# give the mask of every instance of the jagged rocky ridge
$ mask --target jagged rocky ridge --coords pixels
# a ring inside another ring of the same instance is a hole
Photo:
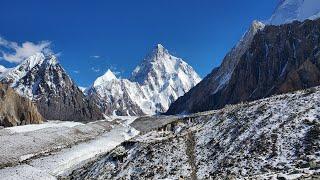
[[[170,55],[168,51],[162,45],[158,44],[153,50],[134,71],[130,80],[118,78],[109,70],[102,76],[98,78],[86,92],[91,99],[95,99],[106,114],[117,115],[143,115],[148,114],[150,115],[164,112],[168,109],[170,104],[185,93],[199,82],[200,78],[193,68],[181,59]]]
[[[1,82],[9,84],[22,96],[24,96],[35,102],[39,111],[45,119],[52,120],[86,121],[89,121],[103,119],[103,115],[100,110],[93,101],[86,98],[82,92],[70,78],[58,62],[54,55],[46,55],[42,53],[37,53],[24,61],[16,67],[5,72],[0,75]]]
[[[139,136],[119,146],[111,152],[92,161],[74,171],[68,178],[75,179],[175,179],[183,178],[188,179],[246,179],[265,179],[276,178],[280,179],[309,178],[319,179],[320,177],[320,88],[315,88],[276,96],[252,102],[228,106],[220,110],[205,112],[183,117],[169,117],[162,119],[162,126],[158,120],[145,118],[139,123],[131,124],[143,133]],[[158,125],[145,127],[142,124],[154,124]]]
[[[320,20],[307,20],[304,22],[296,22],[279,26],[270,25],[265,27],[257,33],[255,35],[246,51],[240,56],[233,56],[231,61],[236,61],[235,67],[229,75],[230,79],[220,87],[218,89],[216,84],[222,84],[220,78],[219,74],[229,55],[227,55],[221,66],[216,69],[194,88],[189,91],[186,95],[178,99],[168,110],[168,114],[172,114],[186,112],[196,112],[220,108],[227,104],[232,104],[244,101],[249,101],[265,97],[272,95],[315,86],[320,84],[320,55],[318,46],[320,42]]]
[[[42,123],[44,119],[43,118],[38,111],[36,106],[28,99],[19,95],[9,86],[5,84],[0,83],[0,126],[8,127],[20,125],[33,124],[37,124]]]

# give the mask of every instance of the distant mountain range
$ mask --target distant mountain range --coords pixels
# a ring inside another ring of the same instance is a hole
[[[97,78],[91,86],[85,90],[78,87],[59,63],[54,55],[39,53],[28,58],[16,67],[8,69],[0,65],[0,81],[5,84],[9,84],[17,93],[36,103],[39,112],[45,119],[58,120],[89,121],[103,119],[106,115],[135,116],[161,114],[161,113],[176,114],[190,113],[220,108],[228,104],[232,104],[244,101],[249,101],[277,94],[309,87],[320,84],[319,41],[317,37],[320,36],[320,23],[317,19],[320,15],[320,1],[314,0],[285,0],[280,3],[272,17],[264,23],[255,20],[249,29],[238,43],[225,57],[220,67],[216,68],[201,81],[199,75],[185,62],[181,59],[173,56],[160,44],[156,45],[128,79],[117,78],[109,69],[103,76]],[[304,22],[292,22],[296,20],[301,21],[310,19]]]
[[[5,84],[9,84],[18,94],[35,102],[39,111],[45,119],[54,120],[89,121],[103,119],[105,115],[151,115],[165,112],[169,107],[171,103],[195,86],[201,79],[192,67],[179,58],[172,56],[163,46],[159,44],[153,50],[134,71],[130,80],[117,78],[109,69],[103,76],[96,79],[92,86],[85,90],[79,88],[62,67],[55,56],[42,53],[38,53],[28,58],[16,67],[10,69],[0,66],[0,81]]]

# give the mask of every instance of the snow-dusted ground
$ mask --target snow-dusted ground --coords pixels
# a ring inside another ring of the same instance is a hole
[[[29,165],[25,164],[16,167],[1,169],[0,172],[1,177],[0,179],[7,180],[56,180],[57,178],[48,173],[35,168]]]
[[[46,128],[61,127],[74,127],[80,125],[84,125],[84,124],[79,122],[61,121],[47,121],[49,122],[45,122],[42,124],[33,124],[21,126],[17,126],[5,128],[7,130],[8,130],[13,133],[17,133],[28,132],[37,130]]]
[[[130,141],[125,143],[98,159],[83,166],[72,173],[70,178],[79,179],[175,179],[183,178],[188,179],[306,179],[320,179],[320,87],[276,96],[248,103],[227,106],[224,109],[177,118],[175,121],[163,120],[167,123],[161,127],[153,118],[137,120],[141,126],[155,121],[155,128],[150,132],[145,132]],[[132,125],[137,124],[135,121]]]
[[[105,120],[111,121],[116,120],[121,123],[127,125],[129,125],[135,121],[138,117],[139,116],[109,116],[105,117],[107,119]]]
[[[65,175],[75,168],[95,157],[111,150],[124,141],[128,140],[140,133],[133,128],[127,125],[133,121],[135,117],[113,117],[114,121],[109,120],[104,120],[86,124],[71,122],[49,122],[38,125],[31,125],[11,128],[7,128],[0,130],[0,161],[2,169],[0,169],[0,179],[54,179],[60,175]]]
[[[309,89],[271,97],[248,103],[243,103],[235,105],[230,105],[220,110],[182,116],[157,117],[158,119],[150,117],[140,119],[132,123],[134,118],[129,119],[125,117],[111,117],[107,120],[70,127],[58,127],[60,133],[62,129],[79,129],[84,130],[89,129],[93,126],[99,127],[103,124],[107,124],[112,128],[88,140],[72,145],[68,148],[63,148],[50,154],[33,157],[24,156],[29,161],[23,161],[18,165],[1,169],[0,177],[6,179],[53,179],[57,178],[78,179],[217,179],[288,179],[307,178],[320,179],[320,86]],[[13,133],[6,129],[0,131],[7,138],[16,135],[20,138],[34,134],[38,136],[41,131],[48,133],[50,129],[57,129],[57,127],[53,127],[20,133]],[[27,142],[14,147],[16,151],[22,152],[38,144],[33,142],[29,147]],[[141,129],[141,135],[127,123]],[[148,129],[142,126],[155,124]],[[8,150],[5,155],[11,156]],[[12,144],[18,143],[11,139]],[[2,155],[1,160],[7,157]],[[0,150],[7,149],[2,146]],[[69,140],[77,137],[72,136]],[[49,137],[42,137],[43,140]]]

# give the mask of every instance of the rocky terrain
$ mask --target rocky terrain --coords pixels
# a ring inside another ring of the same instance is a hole
[[[22,97],[18,94],[9,86],[5,84],[0,84],[0,126],[4,126],[5,127],[21,125],[42,123],[44,119],[38,111],[36,105],[32,103],[29,99]]]
[[[141,131],[141,135],[123,143],[112,151],[90,162],[74,171],[65,179],[190,179],[268,179],[272,178],[285,179],[316,179],[320,178],[320,87],[276,96],[252,102],[228,106],[220,110],[205,112],[188,116],[164,117],[160,118],[160,123],[153,118],[144,118],[136,120],[132,125]]]
[[[59,63],[57,59],[54,55],[46,55],[41,52],[30,57],[17,66],[1,74],[0,75],[0,80],[5,83],[10,84],[12,88],[16,90],[20,95],[26,97],[35,102],[41,115],[46,119],[53,120],[92,121],[95,120],[103,119],[103,114],[93,101],[86,98],[82,92],[78,87],[71,79]]]
[[[244,49],[243,54],[238,52],[237,56],[227,55],[220,67],[214,70],[201,82],[182,97],[177,100],[168,110],[167,114],[173,114],[189,112],[198,112],[213,109],[221,108],[227,104],[233,104],[245,101],[250,101],[270,96],[270,95],[283,93],[315,86],[320,84],[320,70],[319,51],[320,19],[316,20],[307,20],[303,22],[295,22],[279,26],[268,25],[264,27],[260,25],[252,40],[249,39],[249,46],[243,45]],[[225,64],[229,64],[230,60],[235,65],[225,68]]]
[[[150,115],[166,112],[172,102],[187,92],[201,80],[198,74],[185,62],[182,59],[172,56],[162,45],[158,44],[154,48],[146,57],[139,66],[136,67],[130,79],[124,79],[118,78],[109,70],[102,76],[96,79],[96,80],[90,88],[86,90],[86,93],[90,99],[95,99],[106,114],[117,115]]]

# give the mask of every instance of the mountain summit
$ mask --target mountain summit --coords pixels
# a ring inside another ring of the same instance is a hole
[[[86,98],[79,88],[75,84],[68,75],[59,63],[57,59],[54,55],[47,55],[42,53],[38,53],[28,58],[15,68],[11,69],[2,75],[0,77],[1,82],[11,85],[20,95],[28,98],[36,103],[39,111],[45,119],[52,120],[62,120],[85,121],[95,120],[104,118],[102,114],[95,104]]]
[[[146,57],[139,66],[136,67],[132,74],[130,80],[134,82],[138,82],[139,84],[148,86],[154,91],[160,92],[164,92],[168,95],[172,95],[171,98],[175,99],[180,96],[186,92],[200,81],[200,77],[193,69],[193,68],[180,58],[175,57],[170,54],[168,50],[164,48],[161,44],[158,44]]]
[[[113,72],[109,69],[108,69],[106,73],[102,76],[98,77],[94,82],[94,86],[98,86],[100,85],[111,81],[117,79],[117,78]]]
[[[296,20],[301,22],[307,19],[313,20],[319,18],[320,16],[320,1],[318,0],[282,0],[279,4],[271,18],[269,19],[268,24],[277,25],[284,24],[292,22]]]
[[[181,59],[173,56],[161,44],[157,44],[153,49],[146,57],[139,66],[135,68],[130,79],[119,79],[115,77],[113,73],[109,70],[95,81],[93,85],[87,92],[88,95],[100,102],[99,105],[104,109],[107,114],[122,115],[140,115],[161,113],[166,111],[171,103],[188,91],[200,81],[200,76],[193,70],[194,69]]]

